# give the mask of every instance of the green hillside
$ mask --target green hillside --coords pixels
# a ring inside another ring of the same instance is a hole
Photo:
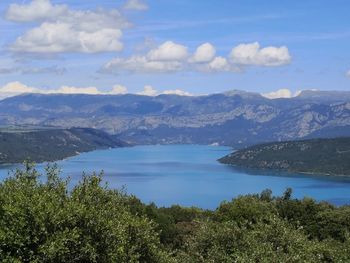
[[[350,176],[350,137],[344,137],[332,139],[317,139],[297,141],[290,141],[262,144],[239,150],[219,159],[220,162],[227,164],[250,168],[267,169],[282,170],[292,172],[323,174],[334,175],[346,175]]]
[[[38,162],[59,160],[80,153],[102,148],[107,148],[120,147],[125,145],[125,143],[106,133],[98,130],[83,128],[74,128],[70,129],[51,129],[25,130],[18,130],[10,129],[6,131],[2,130],[0,133],[0,163],[20,163],[27,159]]]

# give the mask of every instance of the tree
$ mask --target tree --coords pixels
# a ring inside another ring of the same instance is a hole
[[[125,193],[109,189],[105,186],[101,186],[101,175],[84,176],[83,180],[69,192],[67,186],[67,182],[59,178],[59,172],[56,167],[47,167],[46,182],[42,183],[39,179],[39,174],[32,165],[27,164],[24,171],[19,170],[10,178],[5,180],[0,186],[0,261],[23,262],[166,262],[169,257],[160,244],[158,235],[154,229],[155,225],[146,217],[134,215],[131,213],[126,201],[129,197]]]

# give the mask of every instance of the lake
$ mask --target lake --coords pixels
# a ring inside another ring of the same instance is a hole
[[[111,188],[120,188],[125,186],[128,193],[134,194],[146,203],[153,202],[160,206],[169,206],[173,204],[179,204],[185,206],[198,206],[204,208],[214,209],[224,200],[229,200],[239,195],[254,193],[258,193],[269,187],[275,195],[281,195],[287,187],[293,188],[293,196],[299,198],[306,196],[312,197],[318,200],[325,200],[337,205],[350,203],[350,179],[348,178],[291,174],[238,169],[219,163],[215,160],[233,151],[230,147],[194,145],[154,145],[152,146],[139,146],[95,151],[86,153],[57,162],[63,171],[62,177],[71,177],[71,187],[80,180],[83,170],[87,173],[104,170],[104,180],[108,182]],[[7,178],[9,169],[13,169],[17,166],[2,166],[0,170],[0,179]],[[39,164],[37,169],[42,170],[46,164]]]

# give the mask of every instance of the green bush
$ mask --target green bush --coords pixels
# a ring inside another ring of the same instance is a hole
[[[235,222],[231,221],[219,223],[208,222],[202,225],[196,234],[189,239],[185,253],[179,255],[180,261],[187,262],[316,262],[324,256],[319,254],[318,251],[317,243],[308,240],[302,231],[293,228],[286,222],[276,217],[271,217],[268,224],[260,222],[249,227],[243,227]]]

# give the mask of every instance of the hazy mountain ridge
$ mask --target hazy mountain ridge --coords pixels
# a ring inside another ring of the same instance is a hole
[[[89,127],[103,130],[111,134],[117,134],[127,141],[138,143],[217,143],[229,145],[249,144],[258,142],[295,139],[311,136],[316,133],[322,138],[322,130],[341,128],[350,125],[350,92],[305,91],[296,97],[288,99],[267,99],[259,94],[240,91],[230,91],[225,93],[202,96],[189,96],[161,95],[153,97],[129,94],[123,95],[73,95],[53,94],[49,95],[35,94],[28,94],[10,98],[0,101],[0,124],[5,125],[40,125],[69,128],[74,127]]]

